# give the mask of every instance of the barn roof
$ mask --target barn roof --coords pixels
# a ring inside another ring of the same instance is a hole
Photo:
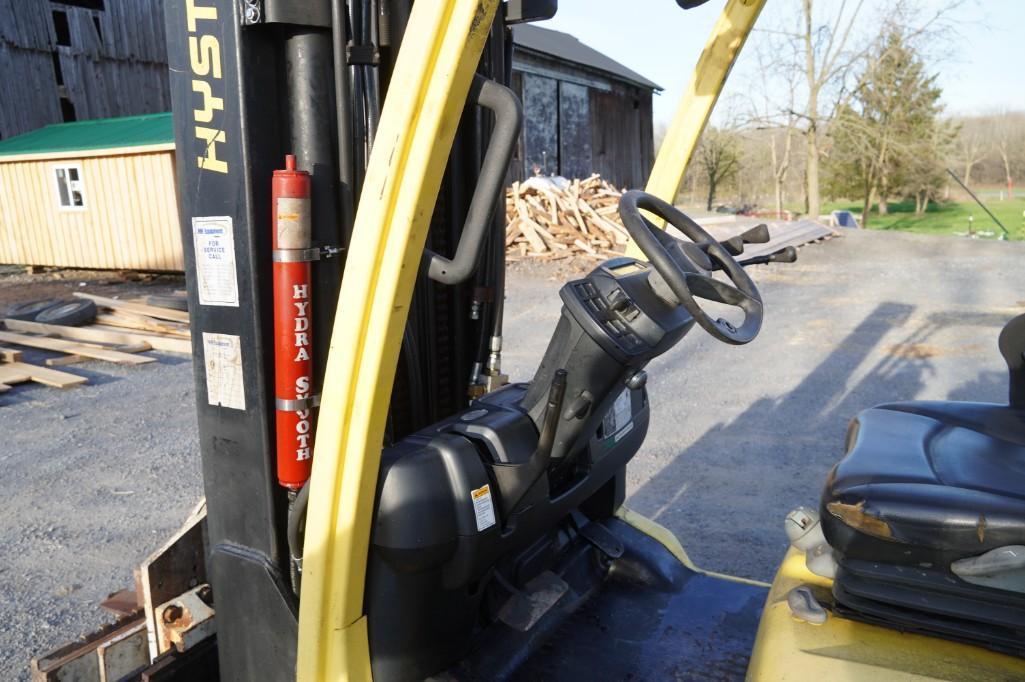
[[[128,148],[138,151],[155,151],[163,149],[173,149],[174,139],[171,113],[152,114],[114,118],[88,120],[77,122],[49,125],[31,132],[0,141],[0,162],[41,158],[58,158],[72,156],[95,156],[107,153],[122,153]]]
[[[613,77],[651,89],[662,91],[662,87],[600,52],[581,42],[572,35],[528,24],[520,24],[513,27],[513,43],[518,47],[552,56],[562,60],[572,62],[604,72]]]

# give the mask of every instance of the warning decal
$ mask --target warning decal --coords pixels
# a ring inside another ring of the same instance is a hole
[[[613,435],[616,443],[633,429],[630,389],[624,389],[617,397],[612,407],[603,417],[603,430],[605,439]]]
[[[485,530],[495,525],[496,521],[492,497],[489,485],[485,485],[477,489],[471,491],[471,498],[473,503],[476,522],[478,532]]]

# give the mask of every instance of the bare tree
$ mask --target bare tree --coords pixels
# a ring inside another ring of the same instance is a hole
[[[740,167],[740,155],[737,135],[734,131],[709,127],[703,134],[696,154],[699,167],[707,183],[708,192],[706,206],[708,210],[712,209],[717,189],[724,183],[736,176]]]
[[[1017,112],[1004,112],[992,118],[991,132],[993,141],[992,146],[1002,162],[1009,200],[1014,198],[1014,173],[1018,164],[1022,162],[1022,151],[1025,146],[1025,113]]]
[[[955,139],[956,155],[962,169],[962,175],[961,179],[966,186],[971,186],[972,171],[986,156],[990,152],[978,119],[962,119],[959,123],[958,133]]]
[[[755,52],[758,63],[757,73],[749,89],[747,124],[767,133],[761,137],[768,142],[776,218],[783,217],[787,181],[792,165],[795,137],[798,133],[797,125],[799,118],[795,111],[800,71],[793,67],[796,63],[796,42],[780,39],[780,32],[766,32],[767,40],[756,43]],[[768,73],[775,73],[776,79],[765,78]],[[785,93],[784,98],[780,99],[780,93]]]
[[[847,45],[863,5],[863,0],[854,3],[851,11],[847,12],[848,0],[842,0],[832,22],[824,24],[816,24],[813,15],[814,5],[813,0],[802,0],[802,7],[800,36],[804,55],[804,74],[806,81],[806,103],[800,115],[805,121],[807,213],[815,220],[821,212],[820,173],[820,128],[823,122],[822,101],[828,88],[833,87],[838,94],[836,100],[842,99],[847,76],[852,66],[862,56],[862,52],[848,52]],[[832,117],[840,102],[838,100],[826,120]]]

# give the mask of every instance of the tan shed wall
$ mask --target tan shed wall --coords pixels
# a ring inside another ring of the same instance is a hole
[[[0,263],[107,269],[180,271],[184,269],[179,228],[173,151],[152,153],[0,163]],[[85,209],[62,208],[59,204],[54,167],[76,163],[80,168],[85,200]]]

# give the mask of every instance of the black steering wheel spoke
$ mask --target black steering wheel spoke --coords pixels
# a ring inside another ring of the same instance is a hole
[[[633,190],[622,195],[620,202],[620,215],[631,236],[669,288],[681,306],[685,308],[700,326],[717,339],[732,344],[744,344],[753,340],[760,330],[763,314],[762,300],[756,286],[741,266],[726,249],[694,221],[671,205],[647,193]],[[738,327],[721,318],[713,319],[698,303],[696,298],[739,308],[744,312],[744,320]],[[682,242],[656,227],[642,215],[642,208],[660,217],[683,233],[692,243]],[[729,279],[728,283],[713,277],[711,272],[720,268]]]
[[[685,280],[692,296],[696,298],[741,308],[746,312],[761,307],[761,302],[737,288],[712,276],[695,273],[685,273]]]

